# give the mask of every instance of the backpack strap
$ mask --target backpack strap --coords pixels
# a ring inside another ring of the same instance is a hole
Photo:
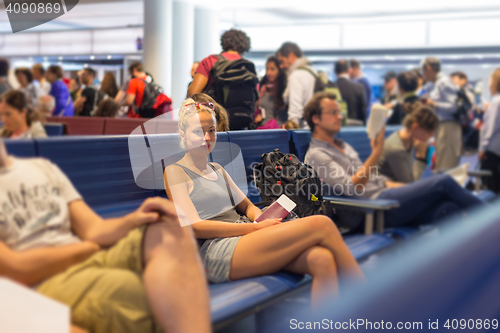
[[[310,73],[314,78],[318,79],[318,77],[310,68],[304,67],[298,67],[297,70],[304,70]]]
[[[226,174],[224,171],[225,170],[219,170],[211,163],[209,163],[209,164],[215,172],[217,170],[223,175],[227,190],[230,198],[231,204],[234,208],[236,206],[235,203],[228,181]]]

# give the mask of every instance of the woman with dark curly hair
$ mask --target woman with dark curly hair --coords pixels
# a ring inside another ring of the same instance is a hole
[[[280,68],[279,61],[276,56],[271,56],[267,59],[266,66],[266,73],[260,82],[259,100],[256,104],[256,111],[255,122],[261,127],[265,129],[282,127],[287,122],[287,111],[283,96],[286,86],[286,73]]]
[[[241,59],[242,55],[250,49],[250,39],[243,31],[232,29],[225,32],[221,37],[221,41],[222,51],[221,56],[228,60],[234,60]],[[211,71],[215,64],[219,59],[219,55],[210,55],[201,61],[197,69],[193,80],[188,89],[187,96],[189,97],[195,94],[205,92],[208,87],[213,83],[213,79],[211,75]]]

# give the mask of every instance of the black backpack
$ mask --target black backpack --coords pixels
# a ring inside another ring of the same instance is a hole
[[[469,112],[473,106],[466,93],[464,89],[459,89],[457,93],[457,97],[456,101],[457,111],[453,115],[454,119],[461,125],[459,126],[465,127],[469,125],[470,119]]]
[[[207,94],[214,98],[214,100],[225,108],[228,114],[229,120],[229,125],[231,130],[236,130],[248,128],[253,123],[254,117],[254,105],[258,97],[258,93],[256,89],[258,81],[254,64],[248,60],[244,59],[230,60],[221,55],[217,55],[218,59],[211,71],[211,75],[213,82],[207,90]]]
[[[157,100],[157,97],[163,94],[163,89],[152,81],[148,83],[145,79],[141,79],[145,84],[142,102],[140,107],[137,108],[136,113],[140,115],[140,117],[145,118],[154,118],[156,115],[156,110],[154,106]]]
[[[310,166],[301,162],[294,154],[282,154],[279,149],[275,149],[274,152],[263,154],[261,158],[262,162],[254,166],[253,172],[255,184],[259,189],[263,205],[267,205],[278,199],[283,193],[298,205],[292,210],[300,217],[305,217],[313,215],[325,215],[333,219],[334,217],[334,210],[330,203],[323,200],[323,185],[314,169]]]

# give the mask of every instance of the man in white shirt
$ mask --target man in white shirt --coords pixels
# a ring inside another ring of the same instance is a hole
[[[423,74],[426,81],[434,83],[433,88],[430,92],[429,96],[426,100],[426,104],[433,106],[440,120],[440,125],[436,134],[436,161],[435,168],[438,170],[443,170],[455,168],[459,163],[461,155],[462,145],[462,128],[455,118],[457,110],[457,104],[456,104],[458,88],[452,81],[450,77],[441,72],[441,66],[440,61],[436,58],[429,57],[424,60],[422,67]]]
[[[34,81],[35,79],[38,83],[41,94],[39,97],[41,96],[50,94],[51,88],[51,83],[48,82],[45,78],[45,69],[42,64],[38,63],[37,63],[32,66],[31,70],[33,75]]]
[[[315,83],[318,76],[317,72],[312,67],[297,44],[289,42],[285,42],[276,53],[277,58],[279,59],[281,68],[287,70],[288,76],[288,80],[287,87],[284,93],[284,99],[288,106],[288,120],[294,122],[302,128],[308,128],[307,122],[303,119],[304,107],[312,97],[314,93]]]

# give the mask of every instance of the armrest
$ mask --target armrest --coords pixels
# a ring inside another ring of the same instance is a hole
[[[395,200],[379,199],[357,199],[341,197],[331,196],[324,196],[324,200],[326,200],[335,205],[342,206],[357,208],[361,210],[367,209],[370,210],[389,210],[400,206],[399,202]]]
[[[474,171],[469,171],[467,172],[468,176],[473,177],[479,177],[488,176],[492,176],[492,172],[489,170],[472,170]]]

